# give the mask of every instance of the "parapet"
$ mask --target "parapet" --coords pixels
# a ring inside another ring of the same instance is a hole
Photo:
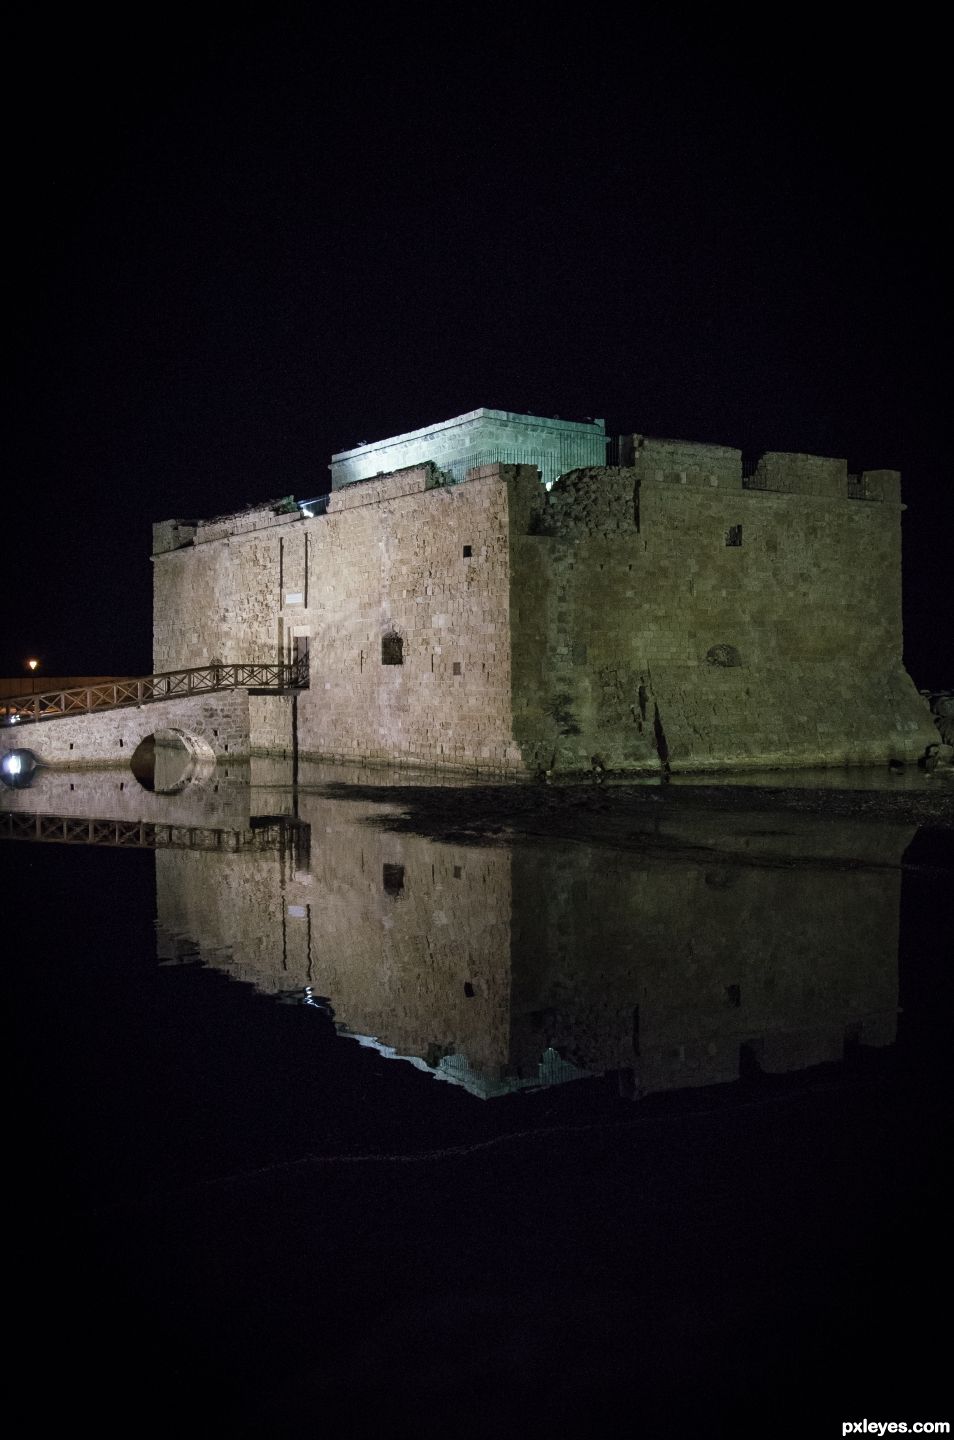
[[[157,555],[181,548],[192,543],[196,532],[197,522],[173,519],[153,523],[152,529],[153,538],[152,554]]]
[[[335,492],[348,485],[429,461],[434,463],[450,481],[460,482],[471,469],[489,464],[536,464],[546,485],[571,468],[606,464],[606,434],[603,420],[574,421],[482,408],[419,429],[334,454],[331,462],[332,488]]]
[[[787,452],[765,452],[743,481],[745,489],[839,498],[848,498],[847,462],[842,459]]]
[[[640,479],[699,487],[738,489],[742,486],[742,451],[721,445],[657,438],[633,434],[620,436],[619,459],[621,467],[635,467]]]
[[[441,473],[433,463],[412,466],[378,477],[353,482],[340,489],[332,491],[328,498],[325,513],[331,514],[397,499],[423,492],[436,487],[442,483]]]
[[[826,498],[871,501],[900,505],[900,472],[893,470],[875,470],[849,475],[845,459],[784,452],[766,452],[755,465],[747,465],[743,472],[743,487],[748,490],[813,496]]]
[[[198,545],[288,523],[290,519],[297,519],[300,510],[291,496],[280,499],[258,504],[236,512],[197,522],[194,544]]]
[[[894,470],[880,469],[881,470],[866,471],[856,476],[848,475],[848,498],[897,505],[901,505],[900,472]]]

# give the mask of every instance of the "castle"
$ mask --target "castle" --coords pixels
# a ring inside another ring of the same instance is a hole
[[[517,775],[605,770],[635,773],[914,761],[937,739],[927,706],[903,668],[901,624],[900,476],[889,469],[848,475],[845,460],[773,452],[746,466],[736,448],[631,435],[619,437],[608,465],[603,421],[582,423],[485,409],[332,457],[332,493],[310,500],[285,499],[206,521],[166,521],[154,526],[154,669],[307,657],[310,685],[296,694],[248,695],[249,751]]]

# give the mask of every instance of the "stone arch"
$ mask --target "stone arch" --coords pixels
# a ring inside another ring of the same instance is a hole
[[[140,741],[130,759],[130,769],[143,788],[165,794],[178,793],[192,786],[205,784],[214,771],[216,762],[215,753],[208,741],[197,735],[176,727],[160,727]]]

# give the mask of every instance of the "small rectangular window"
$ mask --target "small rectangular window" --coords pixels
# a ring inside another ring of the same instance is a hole
[[[459,676],[462,672],[462,667],[461,662],[453,662],[453,674]]]
[[[472,549],[471,545],[463,545],[463,557],[468,558],[472,557]]]
[[[741,547],[742,543],[742,524],[730,526],[725,533],[725,543],[726,547]]]

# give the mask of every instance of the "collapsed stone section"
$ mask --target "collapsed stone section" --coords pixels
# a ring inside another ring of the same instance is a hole
[[[614,538],[638,529],[638,472],[632,468],[601,467],[573,470],[559,479],[548,494],[546,503],[541,506],[533,532],[568,539],[578,539],[587,536]]]

